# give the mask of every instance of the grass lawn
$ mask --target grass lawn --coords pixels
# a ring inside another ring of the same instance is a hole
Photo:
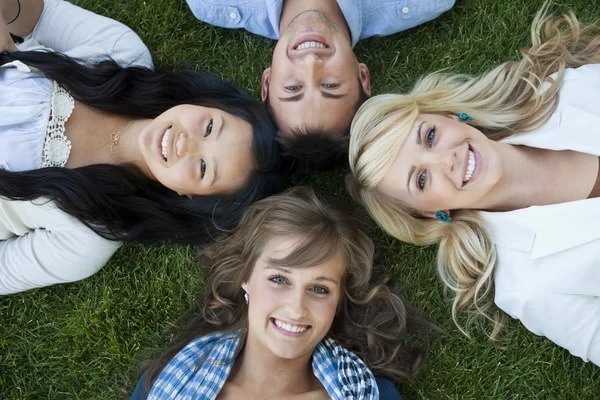
[[[133,391],[139,362],[155,357],[182,324],[181,316],[203,291],[203,270],[194,263],[194,249],[169,246],[124,246],[101,272],[81,282],[30,291],[22,294],[0,297],[0,399],[123,399]],[[506,327],[507,351],[493,348],[479,329],[469,340],[455,328],[450,316],[450,305],[436,276],[433,249],[418,248],[387,238],[373,225],[372,234],[385,243],[384,256],[398,280],[402,282],[408,302],[425,310],[449,334],[432,336],[429,360],[423,373],[414,381],[401,385],[401,393],[408,399],[600,399],[600,368],[572,356],[546,339],[535,336],[514,321]],[[361,41],[356,48],[357,57],[370,67],[374,94],[407,90],[419,75],[443,68],[462,73],[479,73],[506,60],[519,58],[518,49],[528,46],[529,25],[542,0],[458,0],[453,9],[432,22],[392,36]],[[123,22],[133,28],[150,48],[157,65],[202,70],[230,79],[259,98],[259,76],[269,64],[273,41],[238,30],[226,30],[208,26],[196,20],[183,0],[77,0],[76,4]],[[344,170],[298,178],[293,183],[312,185],[321,192],[348,199],[343,186]],[[554,9],[560,12],[571,7],[582,20],[589,21],[600,18],[599,0],[566,0],[556,2]]]

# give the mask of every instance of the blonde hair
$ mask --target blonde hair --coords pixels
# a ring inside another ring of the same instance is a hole
[[[597,25],[582,25],[572,12],[559,17],[551,17],[546,14],[550,3],[546,2],[533,21],[531,28],[532,47],[521,51],[523,58],[519,61],[507,62],[478,77],[437,72],[420,79],[410,93],[404,95],[390,94],[376,96],[366,102],[358,111],[351,125],[349,157],[351,173],[347,178],[347,187],[353,198],[365,205],[371,215],[386,232],[403,241],[420,245],[439,243],[438,256],[438,272],[445,285],[454,293],[452,316],[458,327],[468,336],[466,329],[457,321],[458,311],[468,311],[467,323],[476,315],[482,315],[494,323],[490,338],[496,340],[506,317],[494,304],[493,272],[497,257],[492,237],[476,210],[453,210],[451,224],[424,217],[417,211],[380,192],[377,187],[402,147],[419,113],[468,113],[473,119],[469,123],[494,141],[533,130],[546,122],[555,110],[565,69],[600,62],[600,38]]]

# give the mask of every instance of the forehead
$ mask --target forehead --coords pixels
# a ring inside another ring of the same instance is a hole
[[[288,134],[300,128],[304,130],[314,130],[335,131],[341,134],[348,131],[354,114],[358,97],[358,93],[350,93],[342,99],[323,99],[319,93],[314,97],[306,97],[296,102],[287,102],[281,101],[277,98],[269,99],[274,115],[275,123],[281,132]]]
[[[341,252],[337,252],[334,256],[329,259],[324,261],[317,265],[311,266],[300,266],[297,268],[284,266],[280,267],[276,261],[284,259],[289,256],[304,243],[304,238],[295,236],[276,236],[269,240],[262,253],[257,266],[262,269],[270,269],[270,267],[278,267],[290,270],[292,274],[300,276],[312,276],[316,274],[323,275],[327,275],[339,281],[343,273],[343,259]]]

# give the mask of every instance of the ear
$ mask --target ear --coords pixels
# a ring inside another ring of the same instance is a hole
[[[181,193],[177,192],[178,195],[181,196],[186,196],[188,199],[192,199],[192,196],[188,194],[188,195]]]
[[[359,69],[359,80],[360,80],[363,91],[367,94],[368,97],[371,97],[371,93],[370,74],[367,66],[363,63],[358,63]]]
[[[243,290],[247,293],[248,293],[248,284],[247,282],[243,282],[241,286]]]
[[[437,218],[435,214],[436,214],[437,211],[424,211],[420,213],[427,218],[435,219]],[[443,211],[447,215],[451,217],[451,215],[450,210],[437,210],[439,211]]]
[[[269,85],[270,83],[271,67],[267,68],[263,72],[261,80],[261,98],[263,103],[266,101],[268,94]]]

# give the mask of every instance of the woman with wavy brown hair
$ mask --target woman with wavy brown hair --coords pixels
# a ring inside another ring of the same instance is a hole
[[[398,382],[411,376],[419,370],[425,355],[425,349],[408,346],[405,340],[408,330],[415,327],[417,335],[427,328],[416,312],[404,303],[390,283],[390,276],[381,269],[373,267],[374,245],[348,210],[323,202],[309,188],[297,188],[287,193],[261,200],[248,208],[239,225],[230,235],[205,248],[203,254],[207,272],[205,293],[201,311],[175,346],[167,351],[145,372],[132,398],[172,398],[180,396],[197,399],[232,398],[312,398],[355,399],[400,398],[390,381],[375,379],[373,374]]]
[[[522,51],[523,59],[505,63],[480,76],[434,73],[422,78],[408,94],[381,95],[367,101],[357,114],[351,128],[349,192],[362,203],[383,229],[400,240],[419,245],[439,244],[437,272],[454,295],[453,316],[460,328],[466,330],[458,320],[458,311],[466,311],[470,317],[485,316],[494,324],[490,339],[496,339],[508,315],[519,320],[533,333],[545,336],[577,356],[600,365],[600,232],[597,222],[600,218],[600,25],[580,23],[573,13],[557,17],[547,16],[547,2],[534,20],[531,30],[532,47]]]

